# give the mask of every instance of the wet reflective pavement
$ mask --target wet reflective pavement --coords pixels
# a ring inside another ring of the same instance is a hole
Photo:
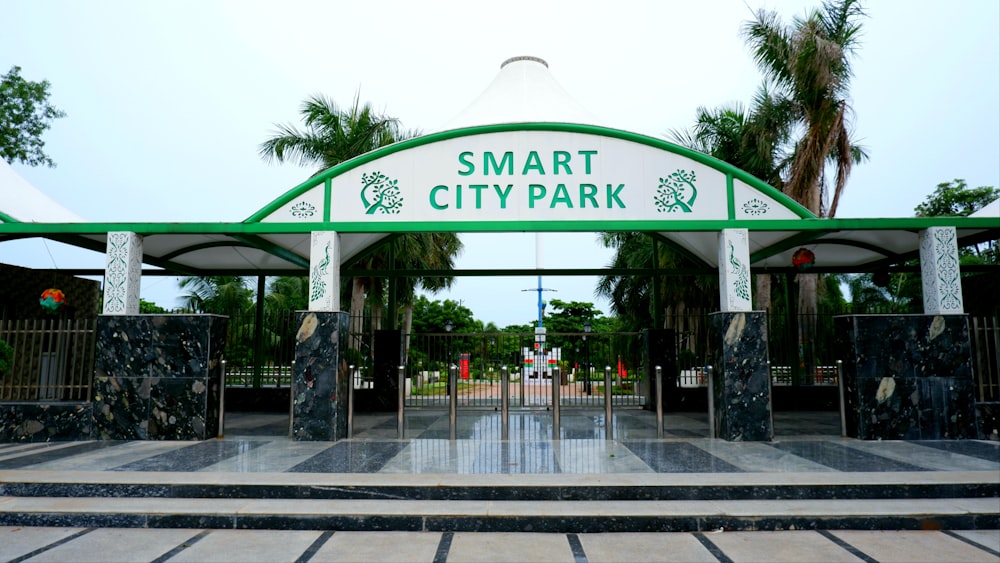
[[[1000,561],[1000,530],[947,526],[948,520],[928,521],[931,529],[869,530],[867,517],[891,518],[895,512],[951,511],[957,520],[976,513],[997,520],[1000,501],[992,491],[1000,485],[1000,443],[981,441],[862,441],[840,437],[837,413],[775,413],[773,441],[738,443],[709,439],[706,415],[695,413],[665,415],[663,439],[658,439],[652,412],[623,410],[614,413],[614,440],[605,440],[604,412],[563,409],[558,440],[553,440],[552,413],[542,410],[511,412],[508,440],[502,440],[499,412],[459,411],[455,441],[449,441],[448,417],[437,412],[409,411],[404,439],[397,438],[395,415],[358,415],[354,420],[354,438],[337,442],[297,442],[287,439],[288,416],[243,413],[227,417],[224,438],[199,442],[84,442],[0,445],[0,516],[37,515],[38,523],[0,526],[0,560],[24,561],[766,561]],[[863,516],[844,528],[796,530],[697,525],[689,531],[619,532],[614,523],[681,510],[744,514],[748,523],[814,510]],[[416,529],[367,531],[319,524],[331,511],[345,510],[383,516],[397,509],[391,502],[415,503],[405,510],[425,514]],[[113,512],[129,524],[97,519],[90,524],[52,524],[55,507],[64,514]],[[244,529],[253,515],[298,514],[311,513],[278,529]],[[475,528],[482,517],[500,518],[507,509],[514,518],[505,530],[485,532]],[[229,528],[207,523],[210,515],[227,511],[245,516]],[[542,529],[555,517],[582,527],[572,533]],[[75,487],[99,489],[117,486],[132,492],[66,493]],[[905,500],[921,487],[940,497]],[[32,483],[64,492],[26,493]],[[856,500],[838,496],[847,490],[865,492]],[[960,495],[940,492],[964,487],[974,492]],[[466,520],[449,520],[443,515],[469,513]],[[164,490],[190,491],[190,499]],[[388,501],[389,493],[414,500]]]
[[[459,415],[455,441],[449,440],[448,416],[420,411],[406,416],[406,438],[398,440],[395,415],[360,415],[354,420],[354,438],[337,442],[299,442],[287,439],[288,416],[269,414],[238,414],[228,418],[223,439],[199,442],[179,441],[102,441],[25,444],[0,444],[0,469],[148,472],[245,472],[427,474],[619,474],[642,473],[749,473],[1000,471],[1000,443],[981,441],[894,441],[868,442],[840,437],[837,413],[776,414],[774,442],[731,442],[709,439],[707,420],[700,414],[667,414],[663,439],[656,439],[655,416],[642,410],[614,414],[615,440],[604,440],[603,413],[563,414],[559,440],[552,440],[552,415],[544,411],[511,413],[508,441],[501,440],[500,414],[490,411]]]

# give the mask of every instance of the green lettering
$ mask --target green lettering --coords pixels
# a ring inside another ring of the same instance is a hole
[[[564,167],[566,174],[572,174],[569,164],[571,156],[569,152],[563,151],[553,151],[553,167],[555,176],[559,174],[559,167]]]
[[[624,184],[619,184],[616,188],[612,189],[612,184],[607,184],[607,206],[609,209],[613,207],[612,202],[613,201],[617,202],[618,206],[619,207],[624,209],[626,207],[622,201],[617,197],[624,187]]]
[[[569,208],[573,208],[573,204],[565,184],[560,184],[557,185],[554,195],[550,204],[550,208],[555,208],[558,202],[565,205]]]
[[[499,164],[495,159],[493,152],[488,151],[484,153],[484,175],[489,175],[491,168],[495,175],[502,175],[506,167],[506,175],[513,175],[514,156],[512,151],[505,152]]]
[[[540,200],[544,198],[546,194],[546,189],[544,185],[536,184],[529,184],[529,208],[533,209],[535,206],[535,201]]]
[[[591,156],[595,155],[599,152],[596,150],[582,150],[577,153],[585,157],[585,174],[591,174]]]
[[[531,170],[536,170],[540,175],[545,175],[545,172],[537,151],[530,151],[525,161],[524,167],[522,171],[522,175],[526,175]]]
[[[596,195],[598,192],[598,187],[593,184],[580,184],[580,208],[586,208],[588,199],[595,209],[599,207],[599,206],[596,200]]]
[[[473,174],[475,171],[475,165],[467,159],[475,154],[469,151],[461,152],[458,158],[459,162],[466,167],[466,170],[459,169],[458,173],[463,176],[467,176]]]
[[[429,200],[431,205],[434,209],[441,210],[449,208],[447,204],[439,204],[436,198],[437,192],[442,190],[446,192],[449,190],[449,187],[444,185],[438,185],[430,190],[429,196]]]
[[[482,190],[487,189],[490,187],[486,184],[469,184],[469,189],[476,191],[475,201],[476,199],[475,208],[477,209],[481,209],[481,196]]]
[[[455,197],[456,205],[456,209],[462,209],[462,185],[460,184],[456,186],[456,199]]]
[[[501,189],[500,185],[494,184],[493,186],[498,195],[500,202],[500,209],[506,209],[506,201],[511,191],[513,186],[512,184],[508,184],[505,189]]]

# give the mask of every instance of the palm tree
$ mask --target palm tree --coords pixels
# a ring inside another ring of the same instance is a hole
[[[179,285],[181,289],[188,291],[182,297],[185,308],[193,312],[233,316],[237,316],[246,311],[252,306],[252,290],[248,288],[246,279],[239,276],[192,276],[182,278]]]
[[[321,165],[320,172],[355,157],[392,143],[399,139],[401,133],[397,119],[376,114],[369,102],[361,106],[357,95],[351,108],[344,111],[333,101],[321,95],[315,95],[304,101],[300,111],[306,130],[301,131],[292,125],[278,125],[276,134],[259,146],[259,155],[267,162],[277,161],[282,164],[287,159],[297,159],[301,166]]]
[[[288,311],[303,310],[308,307],[309,283],[308,277],[302,276],[280,276],[271,280],[268,286],[268,292],[265,298],[265,306],[272,311]]]
[[[779,190],[783,187],[782,172],[789,162],[785,148],[788,141],[793,120],[791,104],[786,100],[776,97],[764,84],[756,94],[748,111],[739,103],[710,110],[703,107],[698,107],[695,127],[690,130],[672,130],[667,134],[674,142],[722,160],[755,176]],[[755,299],[757,309],[769,311],[771,303],[771,276],[766,274],[756,275]]]
[[[850,107],[847,100],[852,73],[851,58],[858,44],[861,26],[856,20],[865,15],[858,0],[830,0],[804,18],[795,18],[790,27],[783,26],[776,12],[758,11],[754,20],[744,24],[743,33],[751,48],[758,66],[776,89],[776,93],[789,108],[792,117],[802,130],[801,136],[795,143],[784,191],[816,215],[833,217],[853,164],[867,158],[864,150],[852,142],[848,121]],[[828,209],[824,207],[825,183],[825,165],[831,160],[836,171],[832,199]]]
[[[352,108],[343,111],[332,101],[317,94],[303,102],[301,113],[306,130],[302,131],[291,125],[281,125],[274,136],[260,145],[260,154],[265,161],[295,159],[302,165],[320,165],[320,171],[392,143],[416,136],[419,132],[402,130],[397,119],[377,114],[368,103],[361,105],[356,95]],[[461,243],[455,234],[406,234],[385,244],[396,244],[396,266],[388,264],[388,249],[386,245],[355,266],[356,271],[383,266],[388,267],[437,268],[449,269],[453,267],[452,259],[461,250]],[[356,274],[351,280],[351,334],[362,334],[366,293],[376,313],[380,312],[384,294],[382,281]],[[439,282],[429,280],[420,282],[428,288],[434,288]],[[442,253],[449,255],[447,261],[442,258]],[[408,293],[404,293],[404,300],[409,300]]]
[[[850,106],[848,102],[852,56],[858,45],[861,25],[857,20],[865,15],[859,0],[828,0],[822,7],[792,21],[792,26],[784,26],[775,12],[759,10],[754,19],[744,25],[742,32],[752,50],[756,63],[773,86],[782,104],[789,107],[793,126],[802,133],[794,142],[783,191],[817,216],[834,217],[853,164],[868,159],[864,149],[853,142],[849,126]],[[807,349],[814,339],[818,280],[816,274],[799,274],[800,340],[804,345],[806,363],[811,363],[812,353]],[[826,170],[829,163],[834,169],[831,201],[828,208],[825,203],[831,189],[827,185]]]

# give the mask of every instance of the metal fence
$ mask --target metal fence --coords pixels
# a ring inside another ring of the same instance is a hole
[[[975,376],[976,402],[1000,402],[1000,317],[994,316],[975,317],[970,318],[970,335],[972,343],[973,367]]]
[[[414,334],[405,336],[406,405],[414,408],[447,405],[448,367],[455,364],[458,376],[458,402],[464,406],[494,408],[499,406],[501,370],[508,370],[511,406],[531,408],[550,406],[552,376],[558,366],[561,406],[597,406],[603,403],[605,370],[611,369],[613,402],[618,406],[644,405],[647,383],[643,377],[641,333],[575,333],[547,334],[544,347],[532,333]],[[0,320],[0,337],[14,348],[13,365],[0,377],[0,401],[36,402],[89,400],[94,368],[96,319],[32,319],[24,320]],[[231,318],[227,347],[227,387],[286,387],[291,384],[295,326],[293,311],[265,316],[263,339],[255,343],[252,319]],[[976,402],[1000,402],[1000,319],[995,315],[969,318]],[[678,325],[686,328],[676,332],[678,384],[683,387],[705,386],[713,345],[708,334],[707,316],[692,316]],[[836,385],[835,360],[843,358],[821,357],[821,364],[803,365],[797,354],[789,355],[789,344],[774,336],[769,327],[770,367],[773,385]],[[371,335],[356,334],[345,359],[356,368],[355,388],[372,386]],[[832,347],[832,322],[819,318],[816,338],[825,342],[816,349]]]
[[[12,347],[14,352],[12,364],[5,374],[0,375],[0,401],[35,402],[88,401],[90,397],[94,367],[94,356],[96,345],[96,319],[29,319],[25,320],[0,320],[0,340],[4,340]]]
[[[612,382],[612,404],[624,407],[644,405],[647,383],[641,375],[641,333],[546,333],[544,342],[537,342],[533,333],[494,333],[460,334],[409,334],[404,340],[406,348],[405,403],[407,407],[444,407],[448,405],[448,377],[453,372],[457,379],[457,404],[464,407],[498,408],[501,404],[503,371],[508,373],[508,390],[511,407],[540,408],[551,406],[553,380],[559,383],[559,404],[563,406],[598,407],[604,405],[605,373],[610,370]]]

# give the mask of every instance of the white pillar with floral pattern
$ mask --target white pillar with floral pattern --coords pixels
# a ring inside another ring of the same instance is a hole
[[[741,312],[752,311],[748,229],[723,229],[719,234],[718,243],[721,312]]]
[[[919,235],[920,249],[920,257],[924,310],[924,314],[964,314],[964,308],[960,275],[956,231],[954,227],[931,227],[921,231]]]
[[[141,312],[139,305],[141,274],[143,259],[142,237],[135,232],[108,232],[106,247],[106,263],[103,302],[103,315],[137,315]]]
[[[338,312],[340,308],[340,237],[338,233],[333,231],[313,231],[311,235],[309,293],[309,303],[308,310],[316,312]]]

